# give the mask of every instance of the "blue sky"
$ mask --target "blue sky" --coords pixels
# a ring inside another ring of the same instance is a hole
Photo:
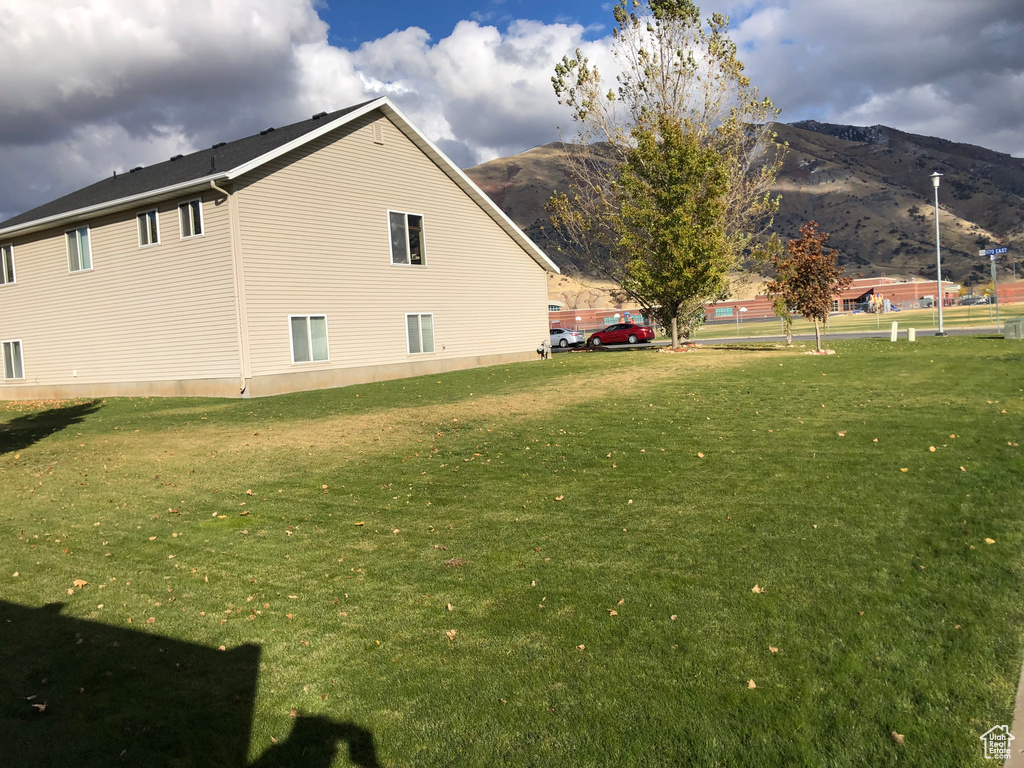
[[[387,12],[383,13],[380,5],[336,0],[324,3],[318,9],[319,16],[330,25],[330,42],[341,47],[356,47],[363,42],[383,37],[391,32],[413,26],[426,30],[435,41],[447,36],[459,21],[468,20],[503,28],[516,19],[527,19],[547,23],[563,23],[580,24],[593,30],[587,37],[592,37],[602,28],[606,34],[610,24],[612,3],[581,0],[564,0],[560,2],[539,2],[535,0],[481,0],[474,2],[459,0],[448,0],[444,2],[415,2],[400,0],[386,3]]]
[[[2,108],[0,112],[0,220],[120,171],[380,96],[388,95],[422,131],[463,168],[556,140],[570,120],[550,89],[554,64],[578,48],[608,72],[612,10],[609,1],[478,0],[446,2],[303,0],[0,0]],[[783,123],[806,119],[858,125],[878,124],[969,143],[1024,157],[1024,15],[1017,0],[709,0],[700,3],[705,16],[717,11],[732,16],[731,31],[752,82],[781,109]]]

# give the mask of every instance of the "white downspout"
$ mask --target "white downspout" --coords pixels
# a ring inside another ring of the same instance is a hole
[[[245,303],[244,273],[241,262],[239,228],[236,198],[225,189],[217,185],[215,181],[211,179],[210,184],[211,189],[223,195],[227,200],[229,213],[230,243],[236,299],[236,309],[237,329],[240,358],[240,395],[244,395],[250,375],[248,368],[248,338],[247,315]]]

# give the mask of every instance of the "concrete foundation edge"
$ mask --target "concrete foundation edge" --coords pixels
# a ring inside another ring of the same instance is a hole
[[[83,399],[105,397],[204,397],[229,398],[262,397],[293,392],[340,387],[503,364],[538,359],[535,351],[473,356],[464,358],[419,360],[399,364],[305,371],[254,377],[246,382],[244,391],[238,378],[193,379],[82,384],[0,386],[0,400],[32,400]]]

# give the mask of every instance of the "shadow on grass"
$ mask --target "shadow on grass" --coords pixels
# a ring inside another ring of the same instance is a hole
[[[56,408],[15,418],[0,425],[0,454],[20,451],[53,434],[83,421],[85,417],[97,411],[101,406],[101,401],[95,400],[84,403]]]
[[[0,600],[0,763],[9,768],[36,766],[223,766],[227,768],[269,768],[291,766],[326,768],[332,764],[341,743],[347,743],[350,761],[364,768],[380,768],[371,732],[353,724],[299,715],[288,738],[272,746],[250,765],[248,757],[261,649],[253,644],[225,651],[61,615],[61,603],[33,609]]]

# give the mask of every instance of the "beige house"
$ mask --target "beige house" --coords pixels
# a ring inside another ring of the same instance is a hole
[[[256,396],[409,376],[533,358],[548,329],[546,273],[559,271],[553,262],[385,97],[353,107],[118,175],[0,223],[0,342],[4,356],[0,399],[130,395]],[[515,323],[485,323],[481,319],[513,316]]]

